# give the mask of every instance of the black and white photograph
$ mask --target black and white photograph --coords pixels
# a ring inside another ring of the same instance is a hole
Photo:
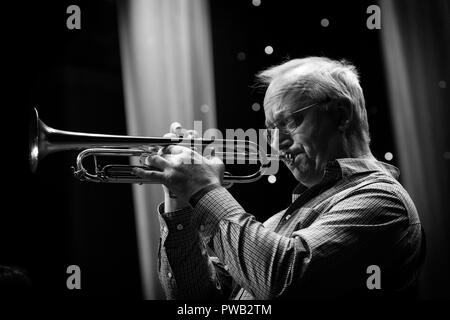
[[[0,224],[0,299],[108,299],[172,301],[166,314],[177,319],[275,317],[286,307],[278,301],[290,300],[289,309],[308,301],[413,302],[450,299],[450,3],[445,0],[280,1],[270,0],[66,0],[58,1],[7,1],[3,11],[3,97],[2,205]]]

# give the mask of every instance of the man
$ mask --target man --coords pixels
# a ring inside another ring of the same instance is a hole
[[[161,282],[168,299],[284,299],[362,297],[366,296],[403,297],[414,287],[424,254],[421,226],[415,206],[405,190],[396,180],[399,173],[395,167],[377,161],[371,153],[369,146],[369,131],[363,93],[354,67],[347,63],[319,57],[292,60],[262,72],[259,78],[268,86],[264,102],[267,127],[277,134],[270,137],[274,146],[278,146],[280,154],[291,155],[284,162],[300,183],[293,193],[293,201],[290,207],[274,215],[263,224],[247,213],[221,184],[224,167],[218,158],[207,159],[188,149],[176,146],[169,147],[165,152],[149,159],[150,164],[162,171],[137,170],[135,174],[155,179],[166,186],[166,201],[159,209],[162,228],[159,269]],[[185,164],[192,156],[203,164]],[[174,200],[168,194],[168,190],[177,196]],[[214,252],[216,257],[209,256],[208,251]]]

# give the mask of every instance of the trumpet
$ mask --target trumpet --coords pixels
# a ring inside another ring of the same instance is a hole
[[[290,160],[289,155],[274,155],[261,152],[259,145],[251,141],[230,139],[201,139],[197,138],[187,139],[182,137],[176,138],[132,136],[85,133],[60,130],[47,126],[39,117],[38,111],[34,109],[31,116],[30,123],[29,159],[31,172],[36,172],[39,162],[48,155],[57,152],[75,150],[80,151],[76,160],[76,166],[72,168],[74,175],[78,180],[105,183],[126,183],[149,184],[157,182],[139,177],[133,173],[133,169],[137,167],[149,170],[159,170],[146,164],[147,157],[158,153],[162,148],[172,145],[180,145],[196,150],[200,149],[204,150],[209,148],[211,155],[218,157],[224,161],[253,161],[259,166],[258,170],[247,175],[234,175],[226,171],[223,178],[224,184],[231,185],[235,183],[248,183],[256,181],[264,175],[271,161],[283,159]],[[98,161],[99,156],[118,157],[139,157],[139,165],[109,164],[99,166]],[[93,157],[93,172],[89,172],[85,166],[85,162],[88,157]]]

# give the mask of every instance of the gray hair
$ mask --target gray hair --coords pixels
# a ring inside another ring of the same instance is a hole
[[[345,60],[338,61],[323,57],[309,57],[301,59],[294,59],[270,68],[258,73],[257,78],[262,85],[272,87],[273,94],[271,98],[281,100],[288,95],[294,95],[296,103],[296,108],[300,110],[304,103],[321,103],[321,108],[327,111],[338,103],[349,108],[352,116],[346,133],[354,135],[369,144],[370,140],[369,129],[363,91],[360,85],[358,74],[356,68]]]

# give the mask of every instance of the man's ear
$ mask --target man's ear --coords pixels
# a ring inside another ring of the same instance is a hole
[[[335,109],[336,107],[338,114],[338,130],[342,132],[346,132],[353,118],[353,110],[350,105],[348,101],[344,100],[340,100],[336,102],[336,104]]]

